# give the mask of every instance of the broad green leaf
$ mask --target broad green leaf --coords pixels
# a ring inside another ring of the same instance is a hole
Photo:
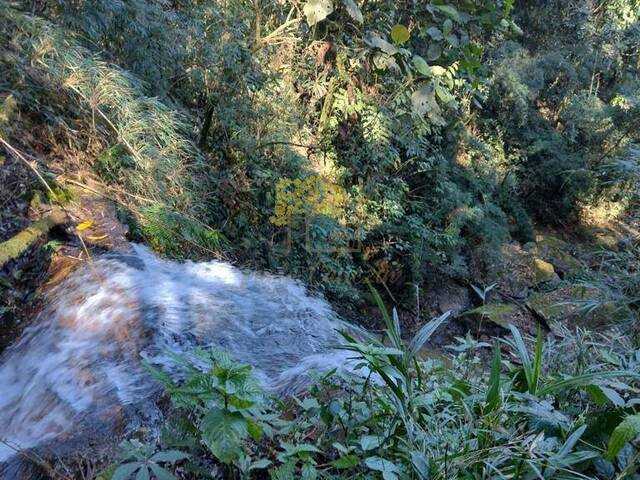
[[[446,69],[442,67],[437,65],[434,65],[430,67],[431,73],[432,75],[437,76],[441,76],[445,74],[446,73]]]
[[[427,59],[430,61],[434,61],[440,58],[442,52],[442,48],[439,44],[435,43],[433,43],[428,47],[427,54]]]
[[[166,451],[159,452],[153,455],[150,459],[153,462],[168,462],[172,463],[189,458],[191,455],[175,450],[170,450]]]
[[[321,451],[315,446],[311,444],[289,444],[283,442],[281,446],[286,450],[278,454],[279,459],[285,459],[289,457],[296,456],[305,456],[299,454],[321,453]]]
[[[398,48],[390,43],[384,39],[378,34],[374,32],[368,32],[363,39],[365,43],[371,47],[376,48],[380,50],[388,55],[393,55],[399,52]]]
[[[362,13],[360,9],[354,0],[342,0],[348,13],[352,19],[359,23],[363,23],[363,17]]]
[[[296,473],[296,468],[297,462],[294,460],[290,460],[275,468],[270,471],[270,475],[272,480],[297,480]]]
[[[384,459],[380,457],[370,457],[365,460],[365,465],[372,470],[382,472],[384,480],[394,480],[398,478],[397,473],[399,473],[399,468],[392,462],[388,460]]]
[[[250,420],[248,420],[247,423],[247,428],[248,432],[251,437],[255,442],[259,442],[262,438],[263,434],[263,429],[260,424]]]
[[[344,455],[340,457],[332,462],[332,466],[338,469],[349,469],[359,465],[360,459],[355,455],[349,454],[351,455]]]
[[[369,435],[365,435],[360,438],[360,445],[362,450],[366,451],[374,449],[380,446],[382,438],[378,436]]]
[[[429,113],[434,112],[439,113],[440,109],[435,97],[435,91],[432,85],[424,85],[412,93],[411,99],[413,112],[418,115],[422,116]]]
[[[450,5],[432,5],[441,12],[448,16],[453,20],[457,22],[459,22],[462,20],[460,14],[456,8]]]
[[[150,463],[149,465],[151,469],[157,480],[176,480],[176,477],[172,473],[156,464]]]
[[[617,407],[621,407],[625,405],[624,399],[614,390],[610,388],[596,384],[586,385],[585,389],[594,402],[599,405],[605,405],[609,403]]]
[[[425,76],[429,76],[431,73],[431,71],[427,62],[421,56],[415,55],[414,55],[412,60],[415,68],[418,73]]]
[[[620,450],[640,433],[640,414],[628,416],[619,424],[613,432],[609,440],[608,448],[605,456],[608,460],[613,461]]]
[[[505,404],[505,408],[509,411],[526,413],[532,426],[536,430],[550,430],[565,429],[569,428],[570,422],[569,418],[561,412],[555,409],[552,404],[546,401],[538,401],[530,400],[527,405],[515,404]]]
[[[394,43],[398,45],[403,44],[410,39],[410,34],[408,30],[403,24],[397,24],[392,27],[391,32],[391,37]]]
[[[443,32],[445,36],[450,34],[451,33],[453,26],[453,21],[452,23],[451,19],[446,19],[443,24]]]
[[[255,401],[244,398],[241,398],[235,395],[230,395],[227,400],[229,404],[239,409],[245,410],[249,408],[255,404]],[[227,393],[230,393],[227,388]],[[235,388],[231,390],[236,391]]]
[[[261,459],[252,463],[249,467],[249,471],[259,469],[264,469],[270,466],[272,463],[270,460],[266,459]]]
[[[420,479],[427,479],[429,475],[429,460],[423,452],[419,451],[411,451],[411,462],[414,470]]]
[[[231,412],[225,409],[215,408],[206,414],[201,423],[200,428],[204,441],[213,454],[224,463],[231,463],[237,456],[242,441],[247,435],[247,423],[240,413],[236,412]]]
[[[448,103],[453,100],[452,96],[444,87],[439,84],[436,84],[435,89],[437,97],[444,103]],[[498,314],[496,311],[496,315],[491,315],[496,317],[495,322],[497,324],[500,319]],[[484,307],[480,307],[481,310]],[[473,309],[476,311],[479,309]]]
[[[112,476],[110,480],[125,480],[129,479],[132,474],[143,465],[139,462],[130,462],[121,465],[117,467]]]
[[[444,36],[442,32],[438,27],[432,26],[426,30],[426,32],[433,40],[438,41],[443,40]]]
[[[320,408],[320,405],[318,401],[314,398],[309,397],[297,403],[306,411],[308,411],[308,410]]]
[[[312,26],[323,20],[333,12],[334,8],[332,0],[308,0],[303,7],[303,11],[307,19],[307,23]]]
[[[316,468],[310,463],[306,462],[308,463],[304,463],[301,469],[301,479],[304,480],[315,480],[318,476]]]
[[[137,476],[136,474],[135,480],[149,480],[150,478],[149,470],[146,466],[142,466],[138,471]]]

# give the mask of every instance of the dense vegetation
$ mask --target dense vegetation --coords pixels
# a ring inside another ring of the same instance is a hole
[[[434,3],[418,8],[410,2],[344,3],[320,0],[304,4],[260,2],[109,2],[33,3],[32,14],[3,5],[3,88],[21,107],[82,151],[90,144],[96,156],[89,162],[104,181],[121,187],[132,199],[130,215],[139,236],[167,255],[192,257],[218,248],[226,240],[225,251],[258,267],[286,271],[340,295],[351,295],[371,269],[397,293],[408,283],[419,284],[428,272],[463,278],[493,273],[501,243],[512,237],[525,242],[533,239],[532,219],[562,225],[599,206],[619,211],[632,202],[638,157],[638,43],[637,4],[632,1],[582,2],[569,8],[563,2],[529,3],[467,1],[454,5]],[[334,215],[309,215],[306,236],[303,211],[289,210],[291,245],[286,249],[286,229],[272,219],[279,180],[315,177],[344,191],[342,209]],[[65,128],[71,120],[78,128]]]
[[[372,281],[388,300],[408,305],[425,286],[450,281],[488,285],[500,277],[503,246],[514,241],[526,244],[536,241],[535,227],[574,231],[615,221],[637,226],[640,155],[640,4],[638,0],[521,1],[295,0],[95,1],[53,2],[0,0],[0,139],[5,151],[40,151],[39,163],[30,164],[50,186],[49,202],[65,203],[65,178],[78,171],[93,174],[119,202],[119,214],[129,225],[131,239],[148,243],[161,254],[182,260],[223,256],[249,267],[294,275],[344,306],[378,298],[362,286]],[[565,277],[597,296],[576,299],[585,315],[605,306],[624,312],[623,334],[562,330],[561,340],[524,339],[516,328],[493,346],[468,337],[457,340],[452,361],[423,360],[417,353],[443,318],[423,326],[415,343],[404,344],[396,315],[384,315],[385,340],[346,337],[346,346],[373,375],[343,376],[332,373],[314,383],[303,397],[277,401],[258,389],[247,368],[216,352],[201,352],[211,370],[186,365],[187,381],[178,386],[163,378],[176,411],[161,440],[161,448],[128,442],[121,467],[108,470],[113,479],[172,478],[169,469],[187,478],[235,477],[310,478],[466,478],[637,478],[640,451],[633,441],[640,430],[638,339],[633,337],[640,295],[639,248],[637,240],[616,251],[598,251],[598,268],[575,271]],[[54,176],[45,158],[62,150],[67,171]],[[494,348],[492,366],[486,374],[478,351]],[[31,129],[47,138],[34,140]]]

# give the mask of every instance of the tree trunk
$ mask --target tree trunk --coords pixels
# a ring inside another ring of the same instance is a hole
[[[35,222],[28,227],[17,234],[7,241],[0,243],[0,269],[9,261],[17,258],[21,255],[33,244],[55,226],[65,223],[67,218],[63,210],[55,209],[47,216]]]

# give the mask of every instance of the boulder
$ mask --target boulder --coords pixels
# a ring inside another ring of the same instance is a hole
[[[537,235],[536,242],[533,251],[542,259],[552,264],[557,272],[564,274],[572,272],[579,272],[585,268],[584,263],[578,259],[576,249],[570,244],[554,236],[548,235]]]
[[[511,322],[510,320],[518,308],[511,304],[488,304],[469,310],[463,313],[464,316],[467,316],[478,321],[478,322],[487,320],[504,328],[508,328],[508,326]]]
[[[533,258],[532,261],[535,283],[537,285],[541,283],[551,282],[559,280],[559,278],[556,273],[553,265],[539,258]]]
[[[568,286],[553,291],[536,293],[530,296],[526,303],[527,307],[546,322],[552,330],[558,331],[562,325],[567,326],[576,325],[588,327],[604,326],[633,318],[633,312],[624,304],[608,297],[604,291],[594,287]]]

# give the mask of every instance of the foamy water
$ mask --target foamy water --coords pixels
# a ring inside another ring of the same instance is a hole
[[[142,365],[143,359],[162,368],[170,374],[176,371],[170,353],[188,356],[197,346],[227,352],[241,362],[252,364],[257,378],[268,390],[283,391],[298,388],[310,370],[323,370],[344,366],[346,354],[330,350],[338,341],[337,329],[342,325],[325,301],[309,295],[301,284],[287,278],[243,272],[224,262],[179,263],[160,260],[145,247],[135,246],[132,254],[101,258],[83,267],[48,294],[47,306],[21,338],[0,357],[0,437],[24,449],[74,435],[74,426],[111,405],[132,404],[145,398],[158,389]],[[15,451],[0,444],[0,462],[11,456]]]

